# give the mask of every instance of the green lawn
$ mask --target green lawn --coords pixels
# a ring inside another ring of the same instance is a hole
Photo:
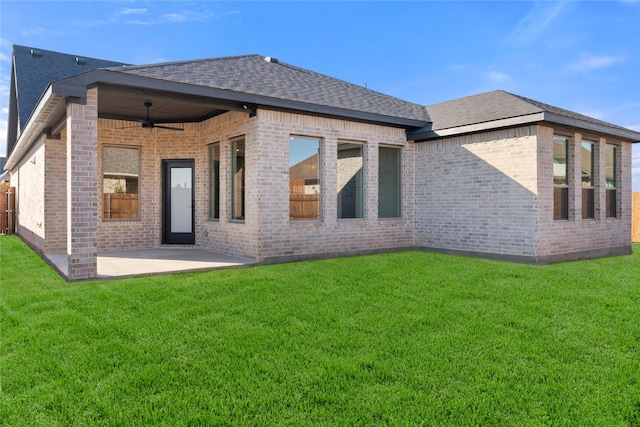
[[[0,424],[13,426],[152,425],[484,425],[557,425],[640,426],[640,245],[635,245],[635,255],[539,267],[411,251],[370,256],[131,279],[66,283],[14,236],[0,237],[1,273]]]

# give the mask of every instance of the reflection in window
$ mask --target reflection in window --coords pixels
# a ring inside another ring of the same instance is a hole
[[[235,220],[245,220],[245,143],[244,139],[232,141],[232,174],[231,181],[232,203],[232,214],[231,218]]]
[[[617,209],[617,147],[609,144],[607,144],[605,150],[605,170],[606,192],[606,217],[610,218],[614,218],[618,216]]]
[[[219,215],[220,193],[219,194],[220,184],[220,145],[216,143],[209,146],[209,172],[210,176],[209,189],[209,219],[218,219]]]
[[[595,218],[595,200],[594,196],[595,192],[594,183],[594,169],[595,161],[594,150],[595,144],[584,140],[581,144],[581,161],[582,183],[582,219],[591,219]]]
[[[379,149],[378,188],[378,218],[400,218],[402,213],[401,210],[401,148],[381,147]]]
[[[351,143],[339,143],[337,157],[337,202],[338,218],[342,219],[347,218],[363,218],[363,195],[364,191],[363,180],[363,145]]]
[[[103,175],[103,219],[135,219],[139,218],[138,188],[139,186],[139,152],[137,148],[105,146],[103,149],[103,159],[102,163]]]
[[[320,178],[320,140],[316,138],[296,137],[291,137],[289,145],[289,168],[290,188],[289,195],[290,203],[289,208],[291,221],[320,220],[320,200],[322,184]]]
[[[568,139],[563,137],[554,136],[553,141],[553,165],[554,199],[554,220],[566,220],[569,218],[568,211]]]

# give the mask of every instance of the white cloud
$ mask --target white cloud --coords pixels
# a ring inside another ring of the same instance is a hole
[[[486,76],[488,80],[492,83],[503,83],[511,80],[511,76],[508,75],[504,73],[496,71],[489,71]]]
[[[28,28],[21,31],[21,35],[26,37],[41,36],[59,36],[65,34],[65,31],[57,29],[53,29],[42,27],[35,27],[31,28]]]
[[[168,23],[183,23],[197,21],[205,21],[214,18],[220,18],[241,13],[237,11],[231,11],[220,14],[208,10],[202,11],[192,11],[188,10],[179,12],[167,13],[159,17],[149,17],[145,19],[133,19],[126,21],[126,24],[133,25],[156,25]]]
[[[160,22],[183,22],[187,20],[187,18],[185,14],[175,13],[169,13],[171,14],[166,14],[162,16]]]
[[[140,14],[145,13],[149,10],[145,8],[124,8],[115,14],[118,15],[125,15]]]
[[[626,59],[622,56],[608,55],[583,55],[581,58],[567,65],[567,68],[573,71],[580,72],[585,72],[597,69],[608,67],[621,62],[622,62]]]
[[[528,45],[537,39],[554,20],[556,20],[570,3],[566,1],[558,2],[535,2],[533,8],[529,14],[519,21],[515,28],[507,38],[506,42],[519,46]]]

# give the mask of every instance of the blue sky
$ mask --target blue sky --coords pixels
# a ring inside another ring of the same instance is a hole
[[[256,1],[249,2],[171,1],[19,1],[1,0],[0,9],[0,155],[5,155],[11,48],[15,44],[136,64],[255,53],[268,56],[414,102],[426,105],[492,90],[501,89],[640,131],[640,0],[584,1],[456,1],[370,2],[366,1],[284,2]],[[634,147],[634,191],[640,191],[640,143]]]

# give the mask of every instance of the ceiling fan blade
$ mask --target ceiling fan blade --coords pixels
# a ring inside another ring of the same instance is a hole
[[[182,128],[172,127],[161,125],[152,124],[151,127],[153,127],[163,129],[179,131],[184,131],[184,129]]]

